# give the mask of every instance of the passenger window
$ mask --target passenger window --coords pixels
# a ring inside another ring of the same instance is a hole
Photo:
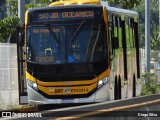
[[[135,43],[134,32],[134,20],[135,19],[126,17],[125,22],[126,20],[126,37],[127,47],[130,48],[135,47]]]
[[[134,47],[133,46],[133,41],[132,28],[132,22],[130,18],[129,17],[128,23],[129,21],[128,29],[129,29],[128,33],[129,31],[129,43],[130,41],[129,45],[130,43],[130,48]]]
[[[129,34],[131,34],[132,42],[132,47],[135,47],[135,43],[134,30],[134,19],[132,17],[130,20],[131,33]]]
[[[130,22],[127,16],[125,19],[126,25],[125,23],[126,28],[125,26],[126,31],[125,29],[126,33],[126,38],[127,48],[130,48],[131,47],[130,38],[130,33],[129,35],[130,31]]]
[[[120,43],[118,43],[120,48],[122,48],[122,34],[121,21],[121,16],[120,18],[117,14],[116,16],[113,16],[113,25],[112,30],[113,28],[113,37],[117,37],[118,38],[118,42]]]
[[[114,37],[118,37],[118,18],[115,16],[113,16],[113,25],[114,33]]]
[[[122,48],[122,32],[121,21],[121,17],[118,17],[118,35],[119,43],[119,47]]]
[[[113,25],[113,20],[112,22],[113,17],[111,13],[108,13],[108,27],[109,31],[108,31],[110,43],[110,54],[113,55],[112,40],[111,42],[113,35],[113,29],[112,31]]]

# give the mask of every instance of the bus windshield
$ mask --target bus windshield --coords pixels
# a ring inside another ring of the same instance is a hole
[[[101,61],[107,59],[107,51],[106,34],[106,30],[105,25],[101,23],[87,22],[84,23],[80,22],[80,23],[56,25],[51,24],[49,25],[49,29],[46,25],[42,26],[31,26],[27,28],[26,36],[27,40],[27,60],[31,62],[34,62],[40,64],[57,64],[74,63],[95,62]]]

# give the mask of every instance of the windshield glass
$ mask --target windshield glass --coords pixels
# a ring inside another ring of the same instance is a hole
[[[57,25],[50,24],[50,28],[44,25],[45,26],[36,26],[28,27],[27,32],[27,60],[33,62],[41,64],[56,64],[73,63],[94,62],[102,61],[107,59],[107,53],[106,32],[105,27],[106,26],[101,23],[97,23],[85,22],[82,27],[82,23],[69,24]]]

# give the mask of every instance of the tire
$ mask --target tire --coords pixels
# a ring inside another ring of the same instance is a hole
[[[114,100],[117,100],[118,99],[117,92],[118,88],[117,90],[117,76],[115,76],[115,80],[114,89]]]
[[[136,97],[136,78],[134,73],[133,78],[133,97]]]
[[[121,79],[120,74],[118,80],[117,85],[117,87],[118,91],[117,89],[118,95],[117,93],[118,97],[116,98],[121,99]]]

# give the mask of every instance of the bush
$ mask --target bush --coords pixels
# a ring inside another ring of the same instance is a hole
[[[143,75],[143,79],[145,84],[142,86],[141,96],[142,95],[148,95],[160,93],[160,87],[157,83],[156,77],[149,73],[147,73]]]
[[[11,16],[7,17],[2,20],[0,20],[0,42],[5,43],[3,42],[7,42],[7,38],[8,39],[10,35],[14,33],[16,29],[16,27],[20,26],[19,21],[21,20],[17,17],[19,16],[14,15],[16,16]]]

